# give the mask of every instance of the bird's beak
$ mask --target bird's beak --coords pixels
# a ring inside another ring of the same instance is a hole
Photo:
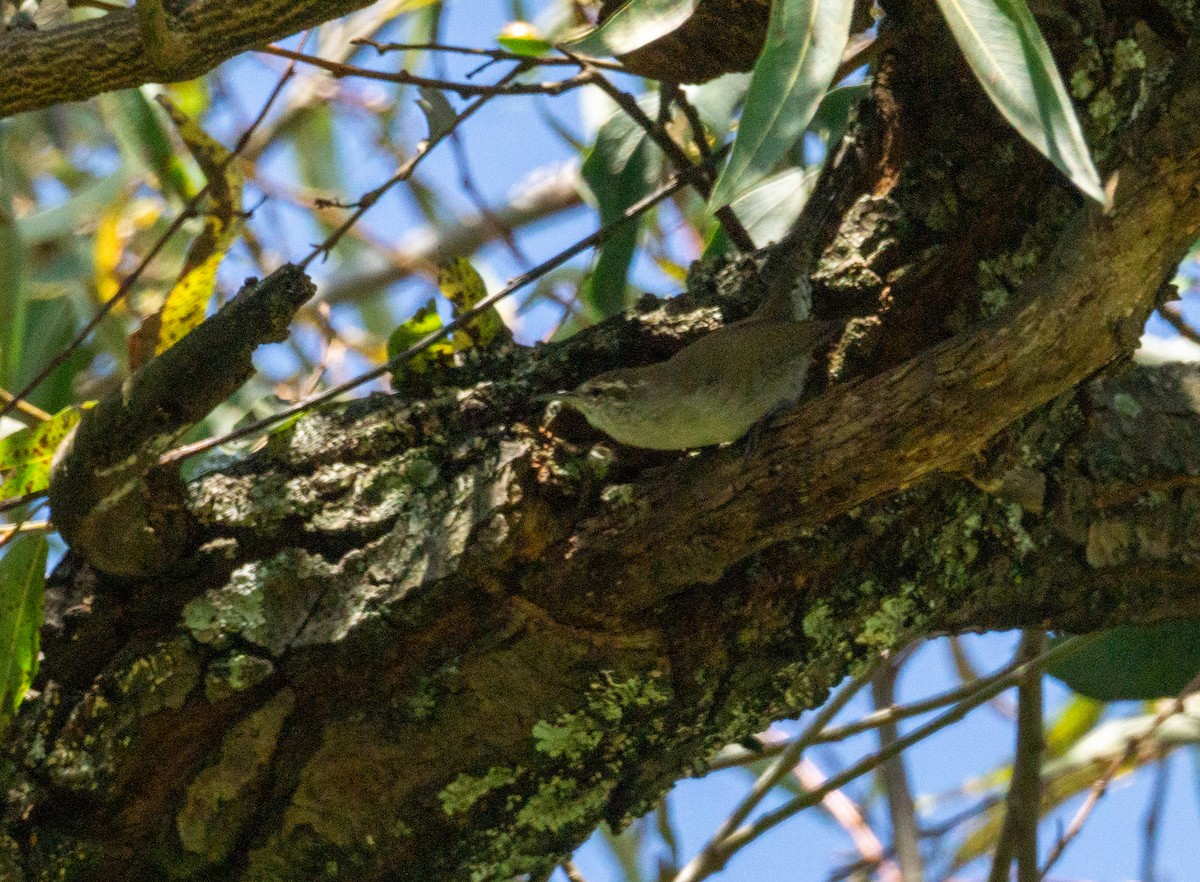
[[[536,403],[543,403],[562,399],[570,394],[568,391],[561,391],[557,392],[535,396],[532,401]]]

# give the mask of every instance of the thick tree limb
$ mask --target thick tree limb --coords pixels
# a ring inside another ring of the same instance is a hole
[[[95,19],[43,31],[13,31],[0,37],[0,55],[5,61],[5,76],[0,82],[0,118],[69,101],[81,101],[101,93],[156,82],[171,82],[196,77],[240,53],[368,6],[371,0],[253,0],[233,4],[220,0],[169,0],[158,7],[165,15],[167,32],[151,29],[173,52],[147,51],[138,9],[114,11]]]

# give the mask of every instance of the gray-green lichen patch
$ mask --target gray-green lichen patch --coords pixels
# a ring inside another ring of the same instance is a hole
[[[512,468],[498,463],[495,452],[488,451],[484,462],[466,469],[454,477],[448,489],[440,485],[434,490],[413,495],[385,538],[368,546],[358,565],[364,574],[364,588],[370,586],[379,603],[390,603],[401,599],[413,588],[425,582],[443,578],[456,570],[463,555],[472,548],[481,531],[494,542],[497,536],[507,535],[508,524],[495,519],[515,502],[519,486]],[[345,604],[358,604],[363,598],[342,594],[339,599]]]
[[[413,495],[432,487],[436,483],[439,473],[437,466],[428,460],[425,453],[418,448],[374,465],[337,463],[322,468],[309,478],[301,479],[321,502],[305,522],[305,531],[321,533],[361,533],[372,532],[400,517],[409,505]]]
[[[659,672],[651,672],[647,675],[618,680],[609,674],[604,681],[592,685],[582,710],[562,714],[554,722],[540,721],[533,726],[532,734],[538,751],[550,757],[576,761],[601,749],[615,769],[619,768],[620,751],[614,752],[611,744],[605,744],[605,735],[616,729],[629,714],[641,714],[664,705],[669,701],[669,694],[663,689]],[[655,741],[661,733],[661,721],[655,720],[646,736],[649,741]]]
[[[445,786],[438,794],[444,813],[451,816],[467,812],[482,798],[498,788],[513,784],[525,773],[523,767],[492,767],[483,775],[471,775],[463,772],[453,781]]]
[[[285,721],[294,709],[295,701],[292,691],[285,689],[227,731],[214,762],[197,774],[188,787],[184,803],[176,815],[176,830],[184,850],[199,855],[208,863],[219,863],[229,854],[250,820]]]
[[[581,708],[535,724],[530,731],[539,769],[527,772],[524,766],[495,767],[480,775],[460,775],[440,792],[443,811],[462,828],[470,845],[463,876],[477,882],[504,882],[525,873],[548,871],[554,863],[554,851],[592,829],[611,807],[611,795],[630,765],[649,751],[666,748],[672,735],[665,730],[664,713],[672,695],[657,669],[622,676],[612,672],[592,684]]]
[[[248,563],[235,570],[226,585],[209,591],[188,603],[183,612],[183,623],[199,642],[220,644],[237,635],[264,648],[272,655],[280,656],[303,627],[317,601],[339,574],[338,567],[318,556],[299,549],[286,549],[270,559]]]
[[[558,832],[573,825],[577,826],[593,820],[601,813],[616,782],[611,780],[598,779],[594,784],[582,785],[574,779],[555,776],[543,782],[517,813],[515,819],[517,826],[543,832]]]
[[[913,598],[903,595],[883,598],[877,610],[866,618],[856,640],[877,652],[900,649],[909,639],[919,619],[919,610]],[[910,592],[913,586],[905,586]]]
[[[1138,117],[1149,95],[1150,85],[1147,75],[1147,55],[1134,37],[1117,38],[1110,47],[1098,47],[1093,38],[1089,37],[1084,40],[1083,46],[1070,77],[1071,93],[1077,100],[1086,102],[1086,113],[1083,119],[1094,154],[1103,161],[1113,149],[1113,136]],[[1149,30],[1137,30],[1138,35],[1150,39]]]
[[[273,458],[288,467],[307,471],[315,465],[353,460],[381,459],[390,453],[411,447],[416,437],[410,409],[396,399],[373,395],[360,401],[306,414],[293,425],[269,438],[268,451]]]

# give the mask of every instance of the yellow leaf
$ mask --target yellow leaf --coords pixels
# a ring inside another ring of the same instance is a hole
[[[36,426],[19,430],[0,439],[0,499],[16,498],[44,490],[48,486],[51,461],[58,446],[79,421],[84,411],[92,407],[96,402],[88,402],[82,405],[68,407]]]
[[[94,281],[100,302],[105,303],[116,294],[120,286],[116,271],[122,257],[124,242],[120,234],[121,214],[119,205],[103,215],[97,227],[93,245]]]
[[[425,337],[441,328],[443,324],[432,298],[408,320],[396,328],[389,337],[387,348],[388,359],[394,358]],[[410,358],[406,364],[393,370],[393,383],[399,387],[408,378],[426,374],[431,367],[452,357],[454,346],[446,339],[440,339]]]
[[[467,258],[461,257],[439,268],[438,287],[451,303],[456,317],[472,308],[488,295],[483,279]],[[485,348],[497,340],[503,342],[511,339],[511,335],[495,308],[491,306],[467,323],[465,327],[454,333],[454,350],[462,350],[474,347]]]
[[[118,271],[127,246],[134,233],[151,228],[161,215],[162,205],[154,199],[144,198],[116,204],[106,211],[98,223],[93,245],[94,282],[100,303],[106,303],[118,293],[122,281]],[[124,300],[115,307],[119,311],[125,311],[125,304]]]
[[[230,152],[176,108],[165,96],[159,96],[159,101],[167,111],[185,143],[205,175],[209,186],[209,203],[205,215],[203,228],[191,244],[178,280],[166,297],[160,310],[147,318],[129,340],[130,369],[136,369],[174,344],[204,320],[207,305],[213,293],[217,266],[236,239],[242,225],[242,177],[237,163],[229,160]]]

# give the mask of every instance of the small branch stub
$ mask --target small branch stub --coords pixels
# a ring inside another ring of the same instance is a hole
[[[254,371],[251,354],[260,343],[283,341],[295,310],[310,298],[315,289],[307,275],[295,265],[285,265],[261,282],[252,279],[222,309],[144,367],[89,411],[61,447],[53,463],[49,495],[54,524],[72,549],[97,568],[115,575],[137,579],[165,570],[187,550],[191,521],[184,505],[185,490],[176,464],[160,468],[158,458],[185,432],[243,384]]]
[[[169,16],[163,6],[163,0],[137,0],[136,7],[143,47],[147,58],[153,68],[163,74],[166,81],[172,79],[170,72],[176,70],[186,55],[186,50],[182,41],[172,30]]]

